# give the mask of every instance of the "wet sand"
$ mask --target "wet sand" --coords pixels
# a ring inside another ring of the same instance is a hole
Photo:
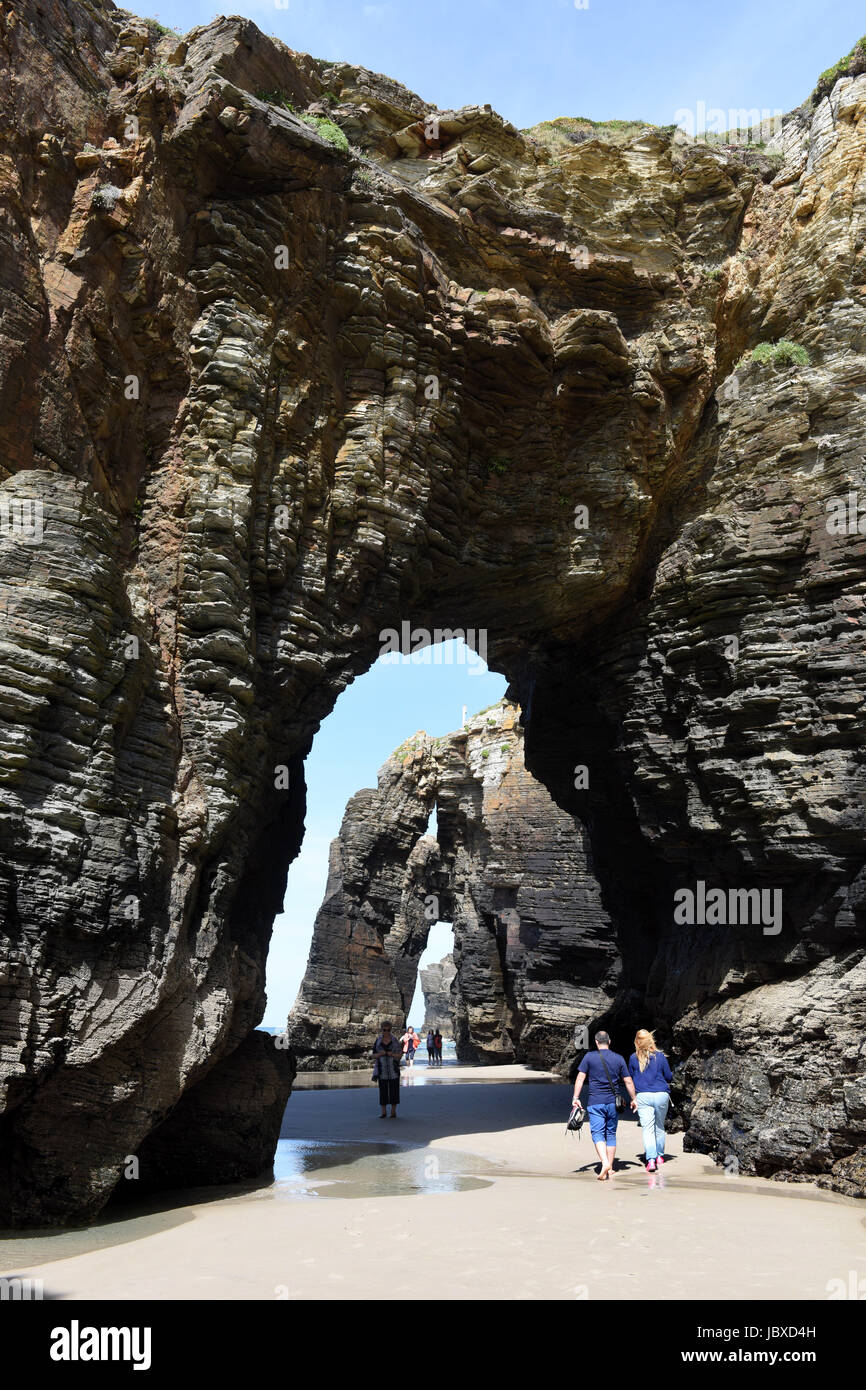
[[[478,1069],[451,1067],[429,1073],[420,1065],[403,1090],[398,1120],[379,1120],[376,1090],[368,1079],[341,1090],[310,1077],[287,1105],[273,1185],[179,1193],[147,1207],[125,1208],[89,1230],[0,1240],[0,1272],[42,1278],[46,1299],[353,1299],[374,1297],[379,1286],[396,1287],[408,1268],[430,1271],[445,1299],[772,1298],[823,1300],[833,1288],[866,1277],[865,1206],[804,1184],[779,1184],[748,1177],[730,1177],[701,1155],[683,1154],[680,1135],[669,1136],[669,1160],[658,1179],[644,1173],[640,1127],[629,1117],[619,1127],[619,1170],[608,1184],[596,1182],[596,1159],[587,1132],[578,1140],[564,1133],[570,1090],[521,1067]]]

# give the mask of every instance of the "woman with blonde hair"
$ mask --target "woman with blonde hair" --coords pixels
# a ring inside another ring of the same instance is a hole
[[[654,1172],[665,1163],[665,1121],[670,1101],[670,1085],[672,1073],[664,1053],[658,1049],[652,1032],[641,1028],[635,1035],[635,1051],[629,1060],[628,1069],[634,1083],[636,1095],[631,1108],[637,1111],[643,1132],[647,1172]]]

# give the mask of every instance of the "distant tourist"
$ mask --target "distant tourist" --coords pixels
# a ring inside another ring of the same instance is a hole
[[[397,1118],[396,1109],[399,1102],[401,1045],[392,1034],[392,1026],[390,1022],[383,1022],[380,1033],[373,1046],[374,1074],[378,1082],[381,1113],[380,1118],[386,1118],[386,1107],[390,1105],[390,1118]]]
[[[431,1027],[428,1031],[426,1042],[428,1057],[428,1065],[435,1065],[435,1047],[434,1032]]]
[[[642,1127],[647,1171],[653,1172],[665,1162],[665,1121],[670,1101],[671,1070],[664,1053],[658,1049],[652,1032],[641,1028],[635,1035],[635,1051],[629,1060],[629,1071],[634,1083],[637,1098],[632,1103],[632,1109],[636,1109]]]
[[[598,1181],[608,1180],[615,1161],[618,1115],[617,1108],[618,1082],[623,1081],[634,1103],[636,1095],[635,1087],[622,1056],[610,1050],[610,1038],[607,1032],[601,1031],[595,1034],[596,1051],[586,1053],[580,1063],[576,1078],[573,1099],[574,1106],[582,1105],[579,1098],[584,1082],[588,1080],[586,1108],[592,1137],[601,1163]]]
[[[418,1039],[411,1025],[407,1025],[407,1029],[401,1037],[400,1041],[402,1045],[402,1049],[404,1062],[407,1068],[412,1068],[414,1065],[414,1057]]]
[[[434,1043],[435,1049],[436,1065],[441,1066],[442,1064],[442,1053],[443,1039],[440,1031],[437,1027],[434,1034]]]

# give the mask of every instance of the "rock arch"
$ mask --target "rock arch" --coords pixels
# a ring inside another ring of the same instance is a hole
[[[452,1039],[455,1031],[454,1012],[454,1004],[451,988],[456,972],[453,959],[453,953],[449,951],[442,959],[419,970],[419,976],[424,1002],[424,1021],[421,1030],[438,1029],[445,1039]]]
[[[0,94],[7,145],[0,255],[7,329],[0,359],[0,612],[3,616],[0,1060],[0,1217],[6,1224],[84,1219],[123,1181],[126,1156],[171,1139],[183,1111],[201,1116],[203,1148],[221,1069],[244,1068],[264,1132],[292,1073],[287,1056],[259,1068],[267,943],[304,822],[303,758],[342,688],[375,660],[385,627],[486,629],[491,665],[508,676],[524,720],[526,764],[562,809],[587,824],[595,870],[620,942],[622,996],[672,1029],[687,1072],[687,1141],[757,1171],[808,1176],[862,1192],[864,570],[863,537],[827,530],[827,501],[862,490],[866,391],[860,226],[863,74],[845,72],[783,123],[780,162],[749,146],[720,150],[652,128],[550,149],[555,132],[522,133],[486,107],[439,113],[392,80],[296,54],[243,19],[219,19],[177,41],[105,3],[21,1],[4,37],[12,79]],[[783,892],[783,929],[672,921],[673,892],[695,883]],[[806,367],[740,362],[747,348],[788,333],[810,350]],[[330,142],[295,112],[326,107],[357,149]],[[433,158],[418,140],[419,121],[434,113],[447,139]]]
[[[588,864],[583,827],[559,808],[525,768],[518,708],[503,700],[445,738],[417,734],[400,747],[380,770],[377,789],[360,792],[349,802],[338,839],[332,843],[326,896],[316,920],[308,968],[289,1021],[289,1037],[300,1067],[330,1069],[367,1063],[372,1040],[383,1017],[405,1022],[417,981],[417,966],[434,920],[453,921],[456,976],[452,989],[458,1058],[470,1062],[525,1061],[544,1066],[564,1063],[572,1054],[575,1026],[606,1018],[616,997],[620,959],[613,925],[602,904],[600,888]],[[432,806],[437,811],[438,840],[423,834]]]

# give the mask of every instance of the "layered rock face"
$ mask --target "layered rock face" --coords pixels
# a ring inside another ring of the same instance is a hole
[[[563,811],[587,827],[594,870],[621,954],[620,1018],[642,1014],[672,1029],[682,1058],[688,1142],[752,1167],[862,1190],[864,546],[864,103],[861,60],[785,122],[780,155],[688,143],[653,128],[615,145],[595,137],[555,152],[482,107],[442,113],[387,78],[296,54],[243,19],[219,20],[178,40],[99,0],[20,0],[0,6],[0,299],[0,605],[4,662],[0,694],[0,1065],[0,1222],[63,1221],[93,1214],[121,1179],[124,1165],[182,1101],[210,1141],[212,1102],[192,1094],[223,1061],[258,1069],[267,944],[304,823],[303,757],[340,691],[375,660],[385,628],[485,629],[491,666],[508,674],[524,715],[526,764]],[[782,892],[781,921],[676,921],[674,893],[699,887]],[[490,1055],[506,1055],[513,1004],[474,999],[465,1025]],[[745,350],[786,335],[809,349],[809,365],[734,367]],[[270,1086],[250,1084],[251,1125],[267,1128]],[[846,499],[846,529],[827,530],[832,499]]]
[[[143,1192],[162,1189],[230,1183],[265,1174],[271,1167],[295,1071],[294,1060],[286,1049],[275,1046],[273,1036],[256,1030],[236,1049],[209,1070],[203,1081],[186,1092],[167,1118],[139,1146],[135,1188]],[[114,1190],[117,1197],[137,1195],[125,1181]]]
[[[425,1008],[423,1031],[439,1030],[446,1039],[454,1036],[454,1023],[452,987],[456,972],[453,956],[450,952],[441,961],[431,964],[418,972],[424,999]]]
[[[566,1061],[576,1027],[607,1016],[617,991],[620,961],[614,930],[587,860],[585,831],[526,770],[518,708],[505,700],[483,712],[455,734],[436,739],[420,732],[397,750],[380,770],[377,789],[358,792],[349,802],[338,839],[332,843],[327,891],[315,924],[308,968],[289,1020],[288,1037],[301,1069],[365,1066],[380,1024],[387,1017],[402,1030],[418,979],[417,964],[435,920],[452,921],[455,943],[442,1024],[455,1039],[459,1060],[485,1063],[523,1061],[542,1066]],[[423,834],[434,806],[437,813],[438,839]],[[421,977],[435,973],[441,989],[444,962]]]

